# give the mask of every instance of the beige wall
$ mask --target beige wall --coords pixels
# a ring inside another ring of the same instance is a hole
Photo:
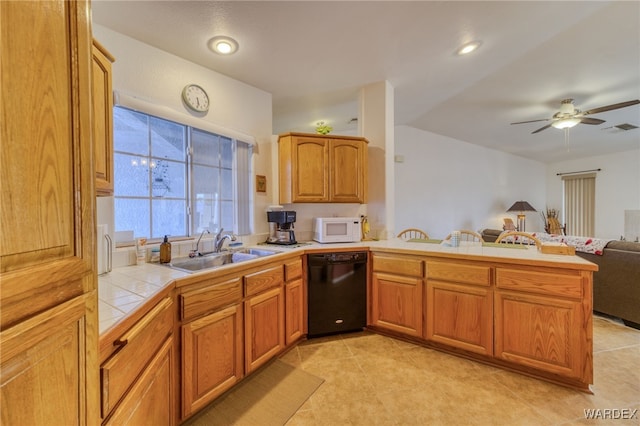
[[[185,114],[189,113],[182,104],[181,93],[184,86],[189,83],[195,83],[203,87],[209,94],[211,102],[210,111],[201,119],[219,126],[253,136],[258,144],[254,148],[254,174],[272,176],[272,98],[271,94],[180,58],[98,25],[93,25],[94,37],[109,50],[117,60],[113,65],[113,84],[114,90]],[[254,193],[255,204],[254,213],[254,233],[267,235],[268,227],[264,218],[264,212],[272,200],[274,187],[268,179],[268,193]],[[113,229],[113,203],[106,199],[98,202],[98,222],[110,224],[110,233]]]
[[[562,209],[562,193],[563,187],[561,178],[555,174],[559,173],[596,169],[603,169],[596,173],[596,192],[595,237],[609,239],[618,239],[625,234],[625,210],[640,210],[640,141],[639,148],[635,150],[550,164],[547,166],[546,177],[547,202],[550,207]],[[634,239],[635,235],[628,238]]]

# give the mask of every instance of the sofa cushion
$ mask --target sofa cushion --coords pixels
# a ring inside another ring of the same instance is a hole
[[[622,250],[627,251],[640,252],[640,242],[623,241],[617,240],[613,240],[606,245],[606,249],[611,249]]]
[[[481,234],[485,242],[494,242],[501,233],[505,231],[502,230],[485,228],[487,229],[482,230]]]

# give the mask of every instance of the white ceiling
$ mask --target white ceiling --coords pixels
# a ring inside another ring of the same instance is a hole
[[[549,118],[558,111],[561,99],[574,98],[577,109],[585,110],[640,98],[640,1],[497,1],[493,2],[477,1],[242,1],[222,2],[200,1],[130,1],[92,0],[94,22],[273,94],[273,132],[312,131],[315,123],[322,119],[334,127],[333,134],[356,129],[358,89],[366,84],[386,80],[395,88],[395,122],[544,162],[552,162],[640,148],[640,129],[624,131],[612,127],[626,122],[640,127],[640,105],[592,115],[607,121],[599,125],[580,124],[569,131],[570,148],[567,152],[563,131],[551,128],[534,135],[530,134],[546,122],[514,125],[510,122]],[[227,58],[208,51],[207,40],[218,35],[232,36],[241,46],[236,54]],[[461,44],[478,38],[483,46],[473,54],[461,57],[453,54]]]

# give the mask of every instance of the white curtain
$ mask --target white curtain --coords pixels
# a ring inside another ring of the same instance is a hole
[[[253,188],[251,178],[253,174],[251,168],[251,157],[253,150],[253,146],[247,143],[237,141],[236,146],[236,151],[237,171],[236,175],[237,183],[235,186],[237,190],[236,198],[237,200],[236,206],[237,210],[237,231],[239,235],[248,235],[252,233],[252,214],[253,198],[252,200]]]
[[[591,237],[595,235],[595,173],[561,176],[564,183],[564,221],[567,227],[566,234],[569,235]]]

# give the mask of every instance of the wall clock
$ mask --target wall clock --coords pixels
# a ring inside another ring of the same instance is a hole
[[[182,96],[183,100],[188,108],[196,112],[207,112],[209,109],[209,98],[205,90],[199,86],[194,84],[189,84],[184,87],[182,92]]]

